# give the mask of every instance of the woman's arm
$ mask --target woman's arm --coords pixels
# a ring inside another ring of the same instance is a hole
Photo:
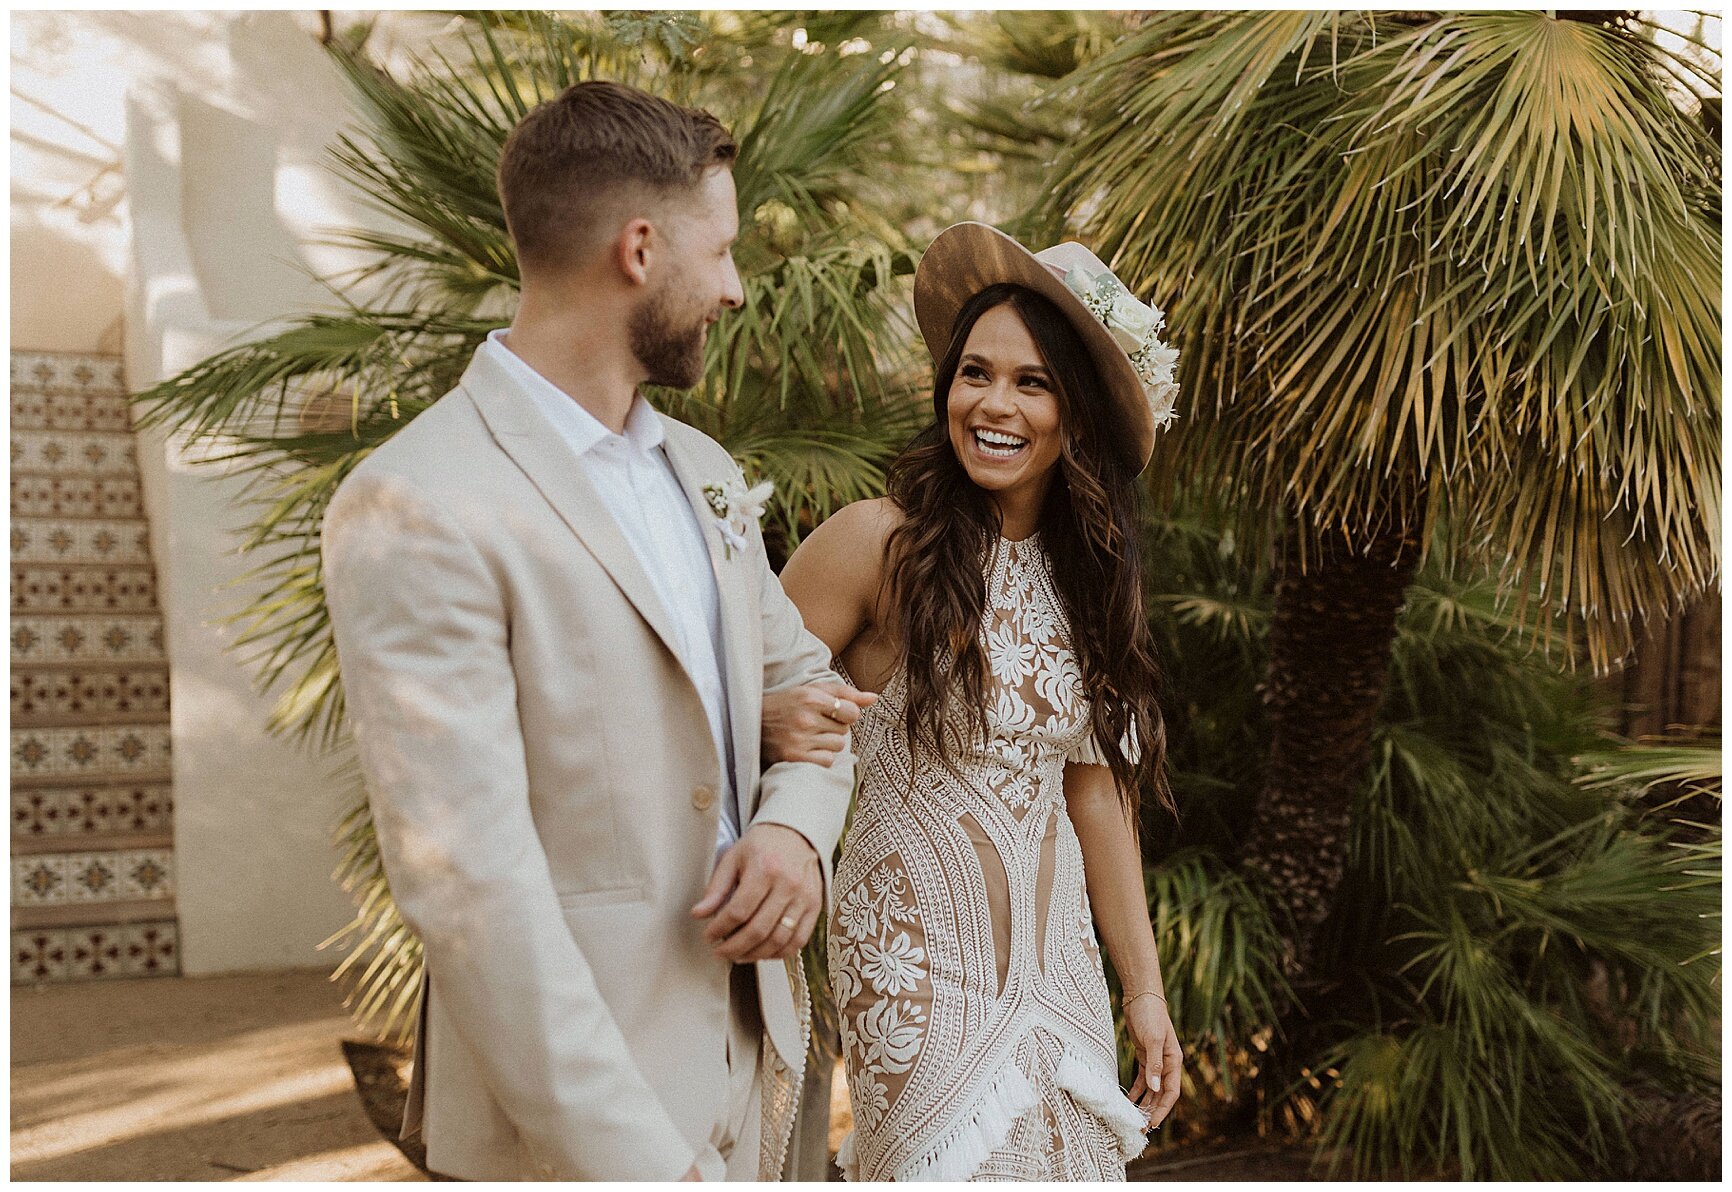
[[[1083,853],[1085,878],[1094,919],[1122,984],[1124,1018],[1138,1055],[1138,1073],[1129,1095],[1150,1115],[1152,1127],[1161,1123],[1179,1097],[1182,1054],[1172,1029],[1143,880],[1142,861],[1135,823],[1126,813],[1110,770],[1105,765],[1068,764],[1064,778],[1067,807]]]
[[[856,502],[842,509],[805,537],[779,576],[785,592],[799,611],[807,629],[823,641],[837,660],[863,635],[872,631],[886,541],[894,522],[894,506],[886,500]],[[878,696],[842,685],[807,685],[765,695],[761,730],[763,764],[802,760],[827,766],[842,750],[847,729]]]

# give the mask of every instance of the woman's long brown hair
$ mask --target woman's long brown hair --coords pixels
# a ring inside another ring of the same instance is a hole
[[[934,422],[915,437],[891,465],[887,492],[905,517],[889,538],[887,592],[901,638],[907,695],[904,719],[910,740],[922,743],[950,764],[960,743],[944,728],[955,700],[985,740],[987,657],[980,641],[987,578],[983,571],[1003,527],[990,495],[972,482],[949,441],[947,401],[966,341],[977,320],[988,310],[1008,304],[1025,324],[1055,382],[1063,446],[1038,524],[1091,706],[1093,733],[1129,812],[1135,814],[1145,792],[1170,812],[1174,805],[1165,776],[1166,736],[1157,697],[1160,677],[1143,602],[1138,525],[1141,490],[1124,434],[1117,428],[1092,358],[1065,315],[1045,297],[1020,286],[1000,284],[974,295],[957,316],[950,345],[934,370]],[[1133,739],[1140,748],[1133,762],[1120,741]]]

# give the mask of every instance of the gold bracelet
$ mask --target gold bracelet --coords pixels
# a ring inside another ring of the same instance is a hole
[[[1144,990],[1121,999],[1121,1012],[1127,1009],[1137,999],[1144,996],[1152,996],[1160,999],[1165,1005],[1167,1001],[1164,994],[1151,990]]]

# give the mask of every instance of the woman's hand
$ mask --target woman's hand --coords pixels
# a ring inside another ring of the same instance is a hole
[[[1137,1053],[1137,1074],[1127,1096],[1149,1115],[1151,1129],[1160,1125],[1180,1096],[1183,1054],[1177,1042],[1165,1000],[1155,996],[1137,996],[1133,995],[1134,1000],[1127,1001],[1122,1008],[1127,1030]]]
[[[765,765],[781,762],[806,762],[829,767],[844,747],[848,728],[879,698],[876,694],[861,691],[840,682],[798,686],[764,696],[762,716],[762,756]]]

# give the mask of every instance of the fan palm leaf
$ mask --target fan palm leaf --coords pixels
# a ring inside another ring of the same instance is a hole
[[[1196,395],[1185,433],[1166,440],[1168,472],[1245,485],[1249,519],[1286,507],[1312,525],[1369,532],[1383,514],[1391,484],[1424,493],[1432,521],[1452,509],[1462,545],[1498,565],[1508,587],[1582,616],[1596,661],[1623,651],[1629,615],[1663,611],[1712,580],[1718,568],[1719,243],[1717,146],[1658,81],[1659,66],[1676,60],[1634,28],[1525,13],[1462,13],[1392,18],[1370,13],[1166,13],[1159,13],[1070,83],[1096,119],[1068,151],[1052,202],[1082,213],[1084,227],[1133,286],[1167,299],[1188,391]]]
[[[1631,20],[1610,13],[1167,12],[1151,14],[1128,38],[1054,89],[1087,117],[1063,154],[1045,210],[1070,216],[1135,291],[1155,294],[1168,311],[1190,406],[1150,467],[1164,496],[1195,486],[1229,495],[1242,541],[1279,545],[1266,704],[1275,732],[1246,860],[1275,879],[1298,925],[1298,964],[1340,881],[1353,787],[1374,756],[1373,721],[1388,686],[1399,609],[1418,566],[1432,549],[1495,574],[1512,616],[1573,661],[1579,649],[1601,669],[1632,646],[1632,622],[1673,608],[1719,575],[1719,149],[1696,112],[1662,81],[1671,56]]]

